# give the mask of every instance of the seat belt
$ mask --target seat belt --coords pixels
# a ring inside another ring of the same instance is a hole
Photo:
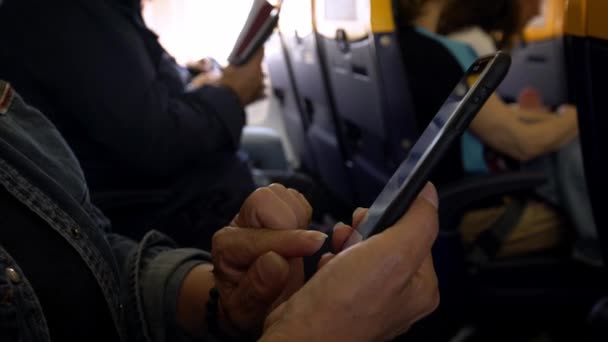
[[[507,206],[504,213],[487,229],[482,232],[473,243],[470,251],[467,256],[468,261],[476,265],[483,265],[495,258],[503,244],[514,230],[525,212],[527,201],[519,199],[513,199]]]

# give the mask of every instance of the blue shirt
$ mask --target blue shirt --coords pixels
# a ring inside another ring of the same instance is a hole
[[[473,134],[467,132],[461,137],[462,158],[463,166],[466,173],[475,174],[488,173],[489,171],[484,155],[484,146]],[[479,57],[475,51],[469,46],[436,34],[429,31],[421,27],[417,27],[418,31],[442,44],[448,50],[449,50],[459,63],[464,73],[470,68]]]

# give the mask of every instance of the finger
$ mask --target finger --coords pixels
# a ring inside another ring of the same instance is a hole
[[[312,219],[313,209],[312,207],[304,195],[297,190],[290,188],[288,190],[290,193],[298,202],[303,210],[304,216],[306,219],[306,227],[311,224]]]
[[[275,192],[268,187],[259,189],[249,196],[241,208],[238,216],[235,221],[239,227],[277,229],[286,229],[298,227],[298,219],[287,203],[277,196]]]
[[[294,195],[295,190],[291,191],[282,185],[280,184],[271,184],[268,188],[275,193],[278,198],[286,203],[295,216],[297,224],[294,228],[303,229],[307,229],[310,219],[307,214],[309,210],[302,203],[298,196]]]
[[[254,264],[250,267],[245,276],[234,291],[230,295],[227,303],[224,303],[225,312],[230,313],[230,322],[242,331],[253,332],[259,332],[268,313],[273,303],[280,295],[287,281],[290,269],[287,261],[276,253],[269,252],[257,259]]]
[[[298,196],[300,200],[304,205],[306,208],[308,215],[311,219],[312,221],[312,216],[314,212],[314,210],[312,206],[308,200],[301,192],[297,191]]]
[[[354,231],[351,227],[343,223],[337,223],[333,230],[332,243],[332,251],[335,253],[339,253],[346,242]]]
[[[277,230],[263,229],[233,228],[231,227],[222,229],[215,234],[213,238],[212,256],[215,264],[224,272],[226,269],[247,267],[261,255],[273,251],[285,258],[297,258],[312,255],[320,249],[327,237],[327,235],[317,231],[293,230]]]
[[[353,225],[352,225],[355,229],[359,227],[359,226],[363,221],[366,217],[368,213],[368,209],[362,208],[357,208],[353,214]]]
[[[439,200],[436,188],[435,188],[434,184],[429,182],[423,189],[420,194],[419,199],[420,197],[424,199],[436,209],[440,208],[439,207]]]
[[[333,259],[335,258],[335,255],[331,253],[329,253],[322,256],[319,262],[318,267],[317,269],[320,270],[321,269],[326,265]]]

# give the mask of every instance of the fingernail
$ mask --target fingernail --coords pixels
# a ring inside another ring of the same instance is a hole
[[[333,230],[334,232],[338,227],[345,226],[345,223],[341,222],[338,222],[338,223],[334,225]]]
[[[432,183],[428,183],[423,190],[420,195],[421,196],[434,207],[438,210],[439,202],[437,191],[435,187]]]
[[[306,237],[315,241],[324,241],[328,239],[328,235],[324,233],[317,231],[306,231],[302,234],[305,234]]]
[[[361,214],[365,209],[366,208],[362,208],[360,207],[356,209],[353,214],[353,218],[354,217],[360,216],[358,215]]]

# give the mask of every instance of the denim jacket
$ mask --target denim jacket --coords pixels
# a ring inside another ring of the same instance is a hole
[[[209,261],[209,255],[199,250],[175,249],[171,240],[156,232],[150,232],[138,243],[111,233],[108,221],[90,202],[88,190],[83,173],[75,157],[56,129],[40,112],[24,103],[7,82],[0,81],[0,185],[42,219],[48,223],[48,228],[61,236],[81,257],[98,282],[112,316],[115,327],[122,341],[138,341],[155,342],[186,339],[175,323],[177,297],[181,282],[190,269],[198,264]],[[48,342],[50,338],[42,309],[25,273],[3,247],[0,240],[0,340],[4,342],[20,341],[29,342]]]

